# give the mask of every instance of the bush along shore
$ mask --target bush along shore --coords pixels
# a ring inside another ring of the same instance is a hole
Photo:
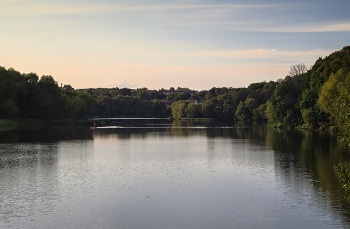
[[[81,120],[71,119],[57,120],[53,120],[49,122],[44,122],[43,120],[29,119],[19,119],[11,120],[1,119],[0,122],[0,131],[10,130],[15,129],[25,129],[51,127],[68,127],[72,126],[79,127],[89,127],[106,125],[108,121],[96,120]]]
[[[0,119],[0,130],[9,130],[19,128],[41,128],[45,126],[45,122],[43,120],[27,119],[12,120]]]

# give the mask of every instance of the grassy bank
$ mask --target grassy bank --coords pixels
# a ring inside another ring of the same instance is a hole
[[[177,120],[188,121],[212,121],[217,119],[211,118],[181,118]]]
[[[59,127],[80,126],[86,126],[93,127],[95,122],[96,126],[101,125],[101,121],[83,120],[74,120],[68,119],[51,121],[46,123],[42,120],[32,119],[22,119],[10,120],[0,119],[0,131],[3,131],[15,129],[19,128],[24,129],[40,128],[49,127]]]
[[[23,119],[9,120],[1,119],[0,122],[0,130],[2,131],[14,129],[19,128],[41,128],[45,126],[45,122],[43,120],[31,119]]]
[[[0,131],[7,130],[9,130],[14,129],[18,127],[18,122],[12,121],[13,120],[8,120],[0,119]]]
[[[68,119],[64,119],[62,120],[58,120],[52,121],[48,123],[47,122],[47,126],[58,127],[75,126],[87,126],[91,127],[94,126],[94,122],[97,125],[101,123],[103,121],[97,120],[80,120]]]

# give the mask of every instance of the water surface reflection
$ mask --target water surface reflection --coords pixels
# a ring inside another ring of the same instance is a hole
[[[164,120],[152,120],[144,121],[123,120],[114,122],[112,127],[91,129],[55,129],[24,131],[0,132],[0,186],[2,193],[0,199],[0,227],[17,228],[279,228],[348,228],[350,207],[341,199],[342,190],[333,173],[332,166],[343,161],[350,161],[349,154],[336,148],[334,137],[331,133],[273,129],[264,124],[253,123],[171,122]]]

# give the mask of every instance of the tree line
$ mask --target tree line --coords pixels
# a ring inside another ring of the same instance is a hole
[[[214,87],[207,91],[202,91],[190,98],[194,99],[207,101],[203,105],[194,103],[184,100],[182,100],[175,102],[171,105],[172,113],[174,118],[215,118],[215,119],[232,121],[237,120],[266,120],[267,118],[265,114],[266,108],[266,104],[274,92],[275,87],[277,83],[273,81],[267,82],[263,82],[250,84],[247,88],[225,88],[227,87],[219,88]]]
[[[6,69],[0,66],[0,118],[7,119],[21,118],[30,119],[41,119],[46,122],[52,120],[65,118],[110,117],[167,117],[171,116],[175,118],[212,118],[220,120],[265,120],[280,126],[297,127],[312,129],[327,129],[334,126],[339,130],[341,144],[350,147],[350,134],[347,130],[350,126],[350,47],[346,46],[341,50],[333,53],[323,59],[319,58],[309,70],[302,64],[292,66],[288,75],[283,79],[268,82],[252,83],[246,88],[223,87],[200,91],[194,95],[178,92],[172,87],[167,95],[163,94],[164,89],[156,90],[149,90],[145,88],[139,88],[134,90],[126,88],[92,88],[81,90],[76,90],[69,85],[59,86],[52,76],[46,75],[39,78],[35,73],[22,74],[12,68]],[[189,99],[206,102],[204,104],[190,103]],[[173,100],[172,106],[168,106],[162,100]]]
[[[35,73],[22,74],[12,68],[6,69],[0,66],[0,119],[16,119],[20,118],[27,119],[40,119],[46,122],[65,118],[78,119],[93,117],[107,117],[126,116],[149,117],[169,117],[172,111],[160,100],[166,97],[161,91],[149,90],[145,88],[134,90],[126,88],[121,89],[117,88],[110,89],[106,88],[76,90],[69,85],[59,86],[52,76],[46,75],[39,78]]]

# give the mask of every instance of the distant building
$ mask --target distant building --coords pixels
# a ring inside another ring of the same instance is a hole
[[[167,105],[171,105],[172,103],[172,101],[170,100],[160,100],[163,102]]]
[[[198,103],[198,101],[193,99],[189,99],[187,100],[191,103]]]
[[[171,93],[187,94],[188,93],[192,96],[198,93],[198,91],[193,90],[179,89],[181,90],[177,89],[175,90],[165,90],[164,89],[163,94],[168,95]]]

